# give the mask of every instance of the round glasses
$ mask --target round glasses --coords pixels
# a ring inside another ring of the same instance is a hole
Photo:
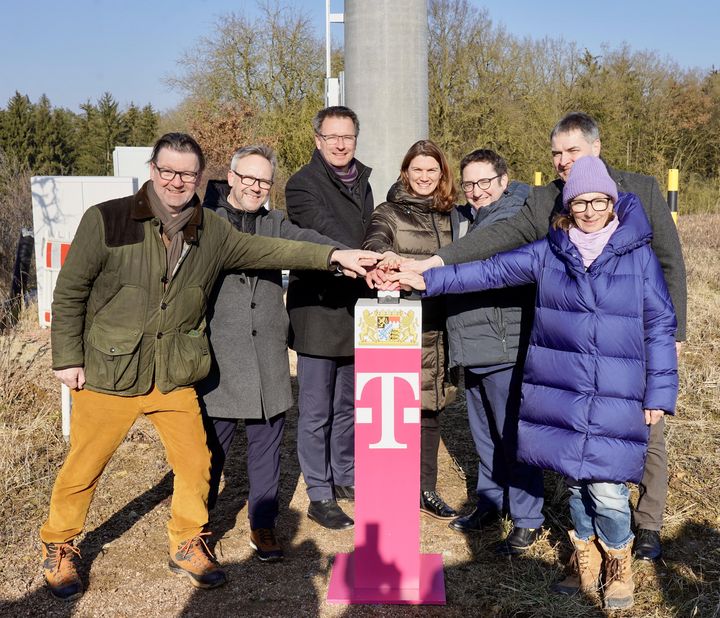
[[[502,175],[497,175],[491,178],[481,179],[474,182],[472,181],[467,181],[461,182],[461,186],[462,190],[466,193],[471,193],[476,185],[482,190],[490,188],[492,181],[500,177]]]

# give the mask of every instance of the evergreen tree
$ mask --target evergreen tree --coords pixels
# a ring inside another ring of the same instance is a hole
[[[34,163],[34,135],[33,106],[27,95],[22,95],[16,91],[14,96],[10,99],[7,108],[2,117],[2,124],[0,132],[0,146],[8,157],[14,160],[23,167],[32,168]]]

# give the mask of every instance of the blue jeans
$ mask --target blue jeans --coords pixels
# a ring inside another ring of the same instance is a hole
[[[612,549],[620,549],[626,546],[633,538],[630,526],[631,516],[630,506],[628,501],[629,489],[625,483],[581,481],[566,479],[570,494],[569,505],[571,517],[577,537],[585,541],[596,534],[606,546]]]

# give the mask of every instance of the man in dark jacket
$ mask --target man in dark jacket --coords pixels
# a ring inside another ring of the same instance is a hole
[[[326,273],[292,271],[290,281],[287,302],[291,328],[290,345],[298,354],[298,456],[310,500],[307,516],[328,529],[345,529],[355,524],[337,504],[337,499],[354,499],[354,373],[353,310],[358,298],[369,292],[362,282],[345,280]],[[339,106],[322,109],[313,119],[316,149],[310,162],[289,179],[286,188],[286,207],[290,221],[302,228],[313,229],[349,247],[360,248],[373,208],[373,197],[369,182],[370,169],[354,158],[359,127],[357,115],[349,108]]]
[[[255,237],[238,232],[212,212],[202,209],[195,192],[204,168],[204,157],[198,143],[188,135],[170,132],[156,142],[150,161],[151,178],[137,194],[91,207],[83,216],[57,281],[52,308],[52,357],[56,377],[72,390],[73,406],[69,452],[55,482],[48,517],[41,530],[44,577],[53,595],[65,601],[79,597],[83,591],[76,564],[79,553],[72,542],[81,532],[100,475],[138,416],[145,413],[159,432],[175,477],[169,527],[170,570],[187,577],[195,587],[212,588],[223,584],[227,579],[206,545],[210,459],[194,384],[206,376],[210,366],[210,352],[205,330],[205,305],[216,278],[223,269],[275,269],[289,266],[329,270],[336,261],[349,272],[366,275],[360,262],[375,256],[289,240]]]
[[[539,534],[543,520],[543,474],[539,468],[516,462],[516,450],[522,369],[532,322],[534,290],[531,285],[446,297],[450,366],[463,366],[469,424],[479,458],[476,508],[468,515],[456,519],[449,524],[450,528],[463,533],[480,531],[485,524],[496,521],[506,505],[513,522],[513,529],[508,538],[512,541],[499,544],[499,551],[512,554],[522,552],[515,547],[528,547]],[[513,216],[521,209],[531,188],[524,183],[510,182],[506,161],[492,150],[480,149],[468,154],[460,163],[461,185],[468,202],[452,212],[453,235],[455,239]]]
[[[579,112],[567,113],[550,132],[553,162],[559,178],[545,186],[534,188],[521,211],[514,217],[484,229],[477,230],[449,246],[441,249],[435,257],[404,267],[421,272],[434,266],[484,259],[493,255],[545,237],[551,219],[562,207],[562,189],[575,160],[583,156],[600,156],[601,145],[597,123],[589,115]],[[667,204],[661,193],[656,180],[652,177],[620,170],[606,166],[619,191],[638,194],[653,231],[652,247],[658,258],[674,305],[678,325],[676,336],[679,348],[686,335],[687,288],[685,267],[678,235]],[[660,532],[667,493],[667,460],[664,436],[664,422],[652,424],[644,477],[639,486],[639,500],[634,512],[636,528],[635,557],[654,561],[661,556]]]
[[[278,512],[278,491],[280,472],[280,451],[286,412],[293,404],[287,346],[288,319],[283,299],[281,270],[253,271],[230,271],[222,274],[216,283],[210,302],[208,329],[213,358],[210,374],[198,386],[212,460],[209,504],[211,509],[216,499],[222,471],[237,428],[238,419],[243,419],[247,438],[248,510],[251,531],[250,543],[261,562],[282,560],[283,551],[275,533],[275,523]],[[206,193],[204,205],[244,233],[338,246],[336,242],[312,230],[299,228],[286,220],[284,212],[269,209],[269,195],[277,165],[274,151],[264,144],[239,148],[232,157],[226,183],[216,183]]]

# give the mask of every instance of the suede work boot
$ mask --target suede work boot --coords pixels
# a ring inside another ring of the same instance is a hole
[[[626,609],[632,607],[634,600],[633,596],[634,590],[634,585],[632,571],[632,541],[628,542],[622,549],[609,549],[600,539],[600,545],[603,551],[603,557],[604,577],[603,588],[604,608],[609,609]]]
[[[52,595],[60,600],[69,601],[79,598],[83,593],[83,586],[77,571],[76,560],[81,557],[79,551],[71,542],[65,543],[48,543],[42,542],[42,564],[44,577]]]
[[[577,537],[574,530],[570,530],[568,533],[574,548],[569,564],[571,571],[563,580],[555,584],[550,588],[557,593],[567,595],[572,595],[582,592],[588,594],[596,594],[598,590],[602,560],[602,555],[595,536],[585,541]]]
[[[188,577],[193,586],[206,589],[218,587],[226,583],[226,576],[202,537],[211,533],[202,533],[181,543],[176,547],[170,549],[170,557],[168,565],[172,572]]]
[[[264,562],[275,562],[283,560],[283,550],[276,537],[274,528],[259,528],[251,530],[250,539],[250,545],[255,551],[257,558]]]

